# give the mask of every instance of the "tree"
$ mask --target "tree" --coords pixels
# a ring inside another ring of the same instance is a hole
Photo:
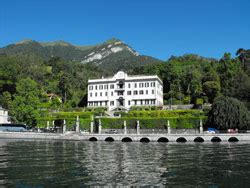
[[[234,98],[227,97],[223,96],[219,96],[221,97],[216,98],[208,115],[208,125],[216,128],[222,130],[226,130],[232,128],[236,128],[240,130],[243,130],[249,128],[249,114],[247,109],[242,102]]]
[[[30,126],[34,126],[36,124],[36,120],[39,116],[38,106],[39,102],[39,91],[38,86],[36,82],[30,78],[25,78],[27,79],[21,79],[21,80],[17,82],[16,89],[17,93],[14,95],[13,106],[13,114],[19,123],[20,122],[25,123]]]
[[[233,59],[231,59],[231,54],[229,53],[225,53],[223,57],[220,60],[220,62],[217,70],[219,74],[220,78],[221,86],[222,86],[221,90],[222,94],[226,96],[230,96],[231,94],[232,88],[234,87],[233,84],[233,79],[235,75],[237,75],[240,70],[240,65],[238,61],[238,63]]]
[[[250,76],[248,76],[245,72],[241,71],[234,77],[233,83],[234,87],[232,91],[232,96],[246,103],[249,108],[250,106]]]
[[[11,109],[12,97],[10,93],[11,92],[6,91],[4,92],[3,93],[3,94],[1,98],[1,104],[3,108],[10,110]]]
[[[61,96],[63,100],[63,103],[65,103],[69,97],[70,93],[70,79],[68,74],[62,72],[60,78],[58,85],[58,87],[60,91]]]
[[[241,48],[237,50],[236,54],[241,62],[244,69],[246,69],[246,62],[245,64],[246,58],[247,50],[246,50],[242,48]]]
[[[206,95],[207,96],[210,103],[212,103],[214,100],[219,94],[221,89],[220,84],[219,82],[215,81],[208,81],[204,83],[203,86],[203,90]]]

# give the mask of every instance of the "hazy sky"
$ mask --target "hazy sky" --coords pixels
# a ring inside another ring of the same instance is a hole
[[[230,52],[234,55],[239,47],[250,49],[250,0],[66,0],[0,0],[0,47],[25,39],[31,39],[39,41],[45,41],[64,40],[77,45],[86,45],[100,43],[112,37],[118,38],[127,43],[141,54],[153,56],[164,60],[168,58],[172,55],[182,55],[186,53],[193,53],[208,57],[220,58],[224,52]]]

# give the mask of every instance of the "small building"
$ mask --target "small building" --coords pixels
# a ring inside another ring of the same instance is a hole
[[[129,110],[133,106],[163,106],[163,85],[161,79],[156,75],[149,76],[143,75],[131,76],[122,71],[118,71],[113,77],[105,78],[98,79],[88,80],[88,107],[107,107],[108,111],[123,110]]]
[[[8,111],[4,109],[0,106],[0,124],[12,123],[9,121]]]

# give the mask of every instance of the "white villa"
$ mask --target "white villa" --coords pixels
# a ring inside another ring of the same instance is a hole
[[[8,111],[4,109],[0,106],[0,123],[3,124],[7,123],[11,123],[9,120]]]
[[[163,85],[161,79],[157,75],[147,76],[141,75],[143,76],[128,76],[125,72],[119,71],[113,77],[107,78],[88,80],[88,107],[107,107],[108,111],[121,110],[129,110],[131,106],[163,106]]]

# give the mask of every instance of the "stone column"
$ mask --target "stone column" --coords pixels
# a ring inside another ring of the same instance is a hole
[[[63,134],[67,133],[66,132],[66,120],[64,120],[63,123]]]
[[[138,119],[137,121],[137,125],[136,126],[137,130],[137,134],[140,134],[140,123]]]
[[[127,129],[126,120],[124,120],[124,134],[127,134]]]
[[[168,134],[171,134],[171,131],[170,122],[171,121],[167,120],[167,126]]]
[[[101,120],[102,119],[99,119],[98,128],[98,134],[101,134],[102,129]]]
[[[91,116],[90,129],[90,133],[93,133],[94,125],[94,120],[93,116]]]
[[[93,133],[94,123],[92,120],[90,123],[90,133],[92,134]]]
[[[78,133],[80,132],[80,125],[79,116],[77,116],[76,123],[76,125],[75,132]]]
[[[54,124],[55,126],[54,122],[55,122],[53,119],[52,123],[52,127],[54,130]]]
[[[203,123],[201,118],[200,120],[200,125],[199,130],[200,128],[200,134],[203,134]]]
[[[50,123],[51,122],[47,121],[47,125],[46,129],[49,130]]]

